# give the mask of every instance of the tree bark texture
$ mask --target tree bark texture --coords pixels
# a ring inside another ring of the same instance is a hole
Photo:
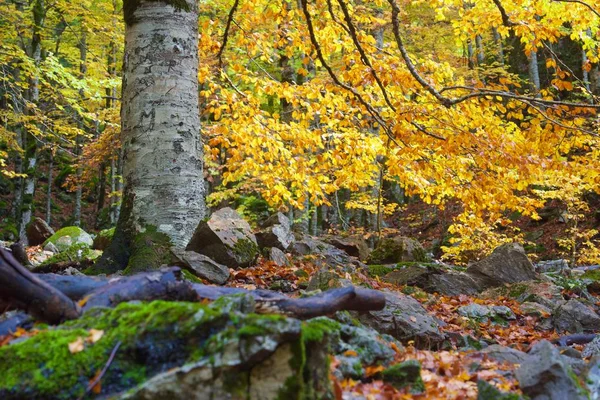
[[[126,25],[125,52],[123,86],[123,101],[121,113],[124,154],[124,168],[125,194],[124,204],[130,202],[131,210],[118,222],[132,225],[137,230],[143,231],[147,225],[154,225],[159,231],[168,235],[176,246],[185,248],[199,221],[205,216],[202,152],[198,103],[198,14],[197,3],[191,0],[181,1],[144,1],[125,0],[124,4]]]

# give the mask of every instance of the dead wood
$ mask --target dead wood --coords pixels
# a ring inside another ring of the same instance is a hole
[[[44,282],[16,261],[10,252],[0,248],[0,299],[7,303],[11,303],[14,307],[22,310],[42,321],[54,324],[59,323],[65,320],[78,318],[81,313],[80,308],[68,297],[64,293]]]

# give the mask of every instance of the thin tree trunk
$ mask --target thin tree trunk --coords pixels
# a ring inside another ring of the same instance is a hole
[[[504,65],[504,49],[502,39],[496,28],[492,28],[492,31],[497,51],[497,61],[502,65]]]
[[[541,88],[540,82],[538,62],[537,56],[537,52],[532,50],[529,56],[529,61],[528,68],[529,72],[530,82],[535,93],[537,98],[539,96],[540,86]]]
[[[49,149],[49,162],[47,178],[46,204],[46,217],[45,219],[46,223],[50,225],[51,221],[52,205],[52,193],[53,177],[54,157],[54,153],[52,149]]]
[[[485,62],[485,54],[481,35],[476,35],[476,39],[477,57],[477,61],[479,66],[483,66]]]

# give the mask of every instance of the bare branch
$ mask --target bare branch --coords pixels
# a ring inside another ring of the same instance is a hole
[[[498,9],[501,15],[502,19],[503,25],[507,27],[512,27],[516,25],[518,25],[511,21],[507,13],[502,4],[499,0],[492,0]]]
[[[239,4],[239,0],[235,0],[234,4],[230,10],[227,21],[223,37],[222,44],[217,55],[219,62],[219,67],[222,67],[223,62],[222,61],[222,55],[226,47],[228,39],[230,29],[233,18]]]
[[[381,80],[372,65],[358,38],[357,32],[350,15],[347,6],[343,0],[338,0],[348,27],[350,35],[361,57],[363,64],[369,68],[371,73],[373,77],[376,81],[384,97],[386,103],[395,113],[396,109],[393,105],[390,100],[387,92]]]

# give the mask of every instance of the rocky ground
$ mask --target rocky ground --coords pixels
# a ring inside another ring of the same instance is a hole
[[[170,252],[168,264],[181,266],[186,280],[248,290],[252,292],[197,302],[122,302],[115,307],[91,307],[81,318],[54,327],[15,318],[15,311],[5,312],[0,321],[0,398],[111,398],[134,399],[192,398],[270,399],[281,398],[392,399],[401,398],[558,399],[597,398],[600,394],[600,341],[595,334],[600,331],[598,271],[595,266],[572,269],[563,260],[533,264],[518,243],[501,246],[490,256],[466,267],[455,267],[432,260],[418,241],[402,236],[389,236],[371,250],[361,237],[326,236],[318,238],[294,235],[284,214],[273,215],[255,232],[233,210],[223,209],[201,224],[187,248]],[[35,246],[26,248],[32,271],[76,275],[94,272],[90,266],[108,242],[112,232],[103,232],[94,238],[73,227],[53,233],[39,222],[29,230]],[[385,309],[372,311],[343,311],[307,320],[266,313],[252,291],[269,289],[296,299],[351,285],[382,291],[386,299]],[[159,268],[166,258],[161,254],[158,260],[149,257],[127,267],[132,273],[142,267]],[[85,308],[85,296],[78,302]]]

